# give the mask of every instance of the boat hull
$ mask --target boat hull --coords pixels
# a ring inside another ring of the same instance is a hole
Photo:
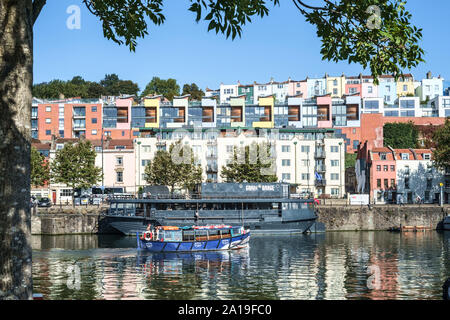
[[[203,241],[187,241],[179,242],[175,241],[171,242],[159,241],[147,241],[139,238],[139,233],[137,233],[137,246],[139,250],[145,250],[151,252],[191,252],[208,251],[231,250],[239,249],[247,247],[250,236],[250,232],[244,234],[233,236],[231,238]]]
[[[316,216],[313,214],[303,215],[295,221],[260,221],[250,222],[246,221],[244,222],[245,228],[249,228],[253,234],[280,234],[284,235],[293,234],[304,233],[309,230],[316,220]],[[123,234],[134,236],[138,232],[144,232],[149,224],[156,225],[172,225],[180,227],[196,224],[192,221],[185,221],[187,222],[164,220],[166,219],[151,219],[133,216],[106,216],[108,226],[113,228]],[[200,225],[212,223],[222,223],[234,226],[241,226],[242,222],[237,221],[236,222],[225,219],[223,220],[203,222],[197,223]]]
[[[448,216],[444,219],[443,224],[444,231],[445,230],[450,231],[450,216]]]

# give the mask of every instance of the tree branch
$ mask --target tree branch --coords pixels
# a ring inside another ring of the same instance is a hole
[[[34,0],[33,3],[32,24],[33,22],[33,26],[39,16],[42,9],[46,3],[46,0]]]

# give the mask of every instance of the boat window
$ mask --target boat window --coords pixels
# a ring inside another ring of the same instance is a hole
[[[291,203],[290,205],[291,209],[298,209],[298,203]]]
[[[176,231],[170,230],[165,230],[163,234],[163,239],[166,241],[182,241],[182,232],[177,230]]]
[[[183,241],[193,241],[194,239],[194,231],[184,231],[183,234]]]
[[[283,210],[287,210],[289,205],[289,203],[282,203],[282,208]]]

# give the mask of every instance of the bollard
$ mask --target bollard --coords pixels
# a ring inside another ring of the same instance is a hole
[[[449,301],[450,301],[450,278],[448,278],[444,284],[443,287],[443,299]]]

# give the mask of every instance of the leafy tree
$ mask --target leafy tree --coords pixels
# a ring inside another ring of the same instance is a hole
[[[173,194],[175,187],[186,188],[189,192],[198,184],[202,182],[202,170],[200,165],[196,165],[192,149],[188,146],[182,146],[181,142],[178,141],[177,143],[170,146],[169,151],[161,150],[157,151],[153,160],[148,163],[145,169],[146,181],[152,185],[165,185],[169,187],[172,194]],[[182,160],[183,156],[185,156],[187,160]]]
[[[258,144],[254,142],[249,146],[239,148],[235,147],[233,154],[233,160],[227,165],[222,167],[221,177],[227,181],[225,182],[246,182],[250,183],[263,182],[275,182],[279,180],[271,169],[272,165],[270,160],[271,156],[271,147],[269,144],[265,143]]]
[[[172,100],[174,96],[180,96],[180,88],[175,79],[170,78],[166,80],[162,79],[158,77],[153,77],[151,81],[147,85],[143,92],[142,92],[141,96],[144,97],[151,94],[159,95],[163,95],[166,99]]]
[[[443,127],[439,128],[434,134],[433,137],[436,144],[436,148],[433,152],[433,160],[436,166],[442,169],[450,168],[450,118],[447,118]]]
[[[47,0],[0,0],[0,24],[2,28],[0,35],[0,109],[2,113],[0,120],[0,190],[10,190],[10,192],[0,192],[0,212],[9,214],[0,214],[0,229],[5,230],[1,233],[0,250],[2,257],[0,261],[0,297],[30,299],[32,294],[30,230],[31,216],[29,204],[31,137],[29,121],[31,114],[33,75],[33,26]],[[423,52],[418,45],[422,37],[421,30],[410,24],[411,15],[405,10],[405,3],[394,0],[338,0],[334,2],[323,0],[323,5],[314,7],[297,0],[292,0],[309,22],[317,27],[317,33],[323,44],[321,52],[324,59],[336,61],[344,60],[360,64],[364,67],[369,65],[376,82],[380,73],[394,74],[398,78],[402,68],[415,67],[422,59]],[[104,36],[119,44],[125,44],[131,51],[135,51],[137,39],[148,35],[147,17],[154,25],[161,25],[166,20],[162,12],[164,0],[82,0],[89,11],[99,19],[102,24]],[[208,31],[213,30],[233,39],[242,33],[242,27],[254,17],[265,17],[269,11],[267,4],[280,5],[280,0],[191,0],[189,10],[195,13],[197,22],[203,19],[208,22]],[[368,6],[376,4],[379,8],[380,15],[374,14]]]
[[[395,149],[416,148],[418,144],[418,131],[413,122],[409,122],[407,123],[386,123],[383,128],[383,133],[384,145],[389,146]]]
[[[100,81],[100,85],[104,86],[104,91],[105,95],[118,96],[122,94],[137,95],[139,91],[138,85],[130,80],[120,80],[116,74],[107,74],[104,79]]]
[[[190,84],[185,84],[183,87],[182,95],[190,94],[192,99],[197,101],[201,101],[202,97],[205,96],[205,93],[194,83]]]
[[[50,178],[50,174],[49,163],[42,154],[41,155],[35,147],[31,147],[31,185],[37,187],[43,186],[47,182],[49,182]]]
[[[354,168],[355,166],[357,155],[356,153],[346,153],[345,156],[345,168]]]
[[[90,141],[86,140],[81,140],[75,144],[69,143],[64,145],[62,149],[57,151],[55,158],[51,164],[51,173],[52,181],[56,183],[63,183],[70,187],[74,190],[78,188],[84,189],[89,188],[98,183],[101,179],[101,168],[95,167],[95,160],[96,154]]]

